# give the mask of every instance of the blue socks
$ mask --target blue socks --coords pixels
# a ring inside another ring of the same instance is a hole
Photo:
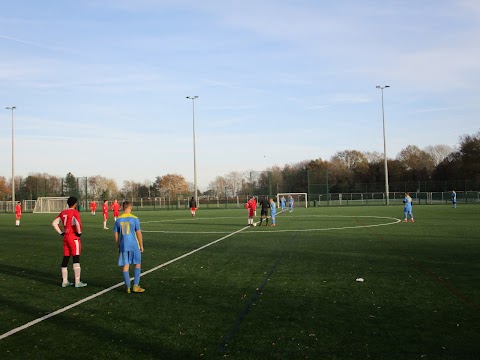
[[[134,285],[137,286],[139,285],[140,281],[141,268],[136,268],[135,266],[134,273]]]
[[[123,276],[125,284],[127,288],[130,288],[130,276],[128,271],[124,272],[123,271]]]

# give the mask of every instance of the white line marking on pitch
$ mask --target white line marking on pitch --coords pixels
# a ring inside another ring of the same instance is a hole
[[[296,217],[332,217],[355,218],[372,218],[394,220],[394,221],[386,223],[378,224],[365,225],[347,226],[341,227],[321,228],[299,229],[282,229],[268,230],[268,233],[301,232],[324,231],[336,230],[353,229],[375,227],[391,225],[401,222],[401,220],[396,218],[389,217],[375,216],[358,216],[336,215],[308,215],[306,216],[302,216]],[[153,233],[185,234],[223,234],[229,232],[212,232],[204,231],[206,232],[196,231],[180,231],[158,230],[142,230],[142,232]],[[261,230],[257,231],[253,230],[247,233],[250,234],[265,234],[266,232]],[[259,220],[255,223],[259,224]]]
[[[19,327],[13,329],[1,335],[0,336],[0,340],[1,340],[30,327],[47,319],[62,313],[86,302],[102,295],[114,289],[124,285],[124,281],[119,283],[85,298],[67,306],[44,316],[29,322]],[[221,238],[211,242],[196,249],[182,255],[169,261],[155,267],[142,273],[141,276],[143,276],[191,255],[212,245],[228,238],[250,227],[247,226],[240,229]]]

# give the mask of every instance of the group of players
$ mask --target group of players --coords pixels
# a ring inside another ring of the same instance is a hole
[[[267,200],[266,196],[260,199],[259,206],[261,210],[261,216],[260,221],[258,226],[261,226],[265,219],[265,225],[268,226],[269,218],[272,220],[271,226],[276,226],[276,215],[277,211],[275,201],[271,198]],[[248,212],[248,226],[257,226],[253,219],[256,215],[257,202],[254,196],[244,205]],[[280,198],[281,213],[285,212],[286,206],[286,200],[283,195],[281,199]],[[289,211],[292,212],[293,210],[293,205],[294,201],[292,196],[290,195],[288,200],[289,204]],[[270,216],[268,216],[268,212],[270,209]]]
[[[139,219],[131,213],[132,209],[132,204],[128,201],[123,201],[123,214],[119,215],[120,205],[115,198],[111,208],[114,213],[115,224],[114,227],[114,238],[118,248],[119,252],[118,266],[122,267],[123,278],[127,293],[140,293],[146,291],[140,286],[141,264],[141,257],[144,250],[142,234]],[[87,286],[87,283],[80,281],[81,269],[80,265],[82,226],[80,214],[77,209],[78,201],[76,197],[69,197],[67,201],[68,208],[62,211],[54,220],[52,225],[56,231],[63,239],[63,260],[61,266],[62,281],[61,286],[64,287],[74,286],[78,288]],[[74,283],[69,281],[68,272],[68,264],[71,256],[73,260]],[[106,229],[106,221],[108,218],[108,203],[105,199],[102,209],[104,214],[104,229]],[[134,282],[132,287],[129,270],[131,264],[134,264]],[[96,205],[92,207],[92,202],[91,205],[92,215],[95,215],[95,211]]]
[[[133,205],[128,201],[123,201],[123,214],[120,215],[120,205],[116,198],[109,208],[107,200],[104,200],[102,207],[104,223],[104,229],[108,229],[106,225],[109,209],[113,210],[114,220],[114,236],[119,252],[118,266],[122,267],[123,278],[127,293],[133,292],[140,293],[146,290],[140,287],[141,263],[141,258],[144,250],[142,234],[139,219],[131,213]],[[80,214],[77,209],[78,201],[76,197],[69,197],[67,201],[68,208],[64,210],[53,220],[52,225],[56,231],[63,239],[63,260],[61,266],[62,281],[61,286],[66,287],[73,286],[80,288],[88,285],[80,279],[81,269],[80,264],[82,225]],[[272,221],[271,226],[276,226],[276,204],[272,198],[268,199],[265,195],[258,204],[261,210],[261,218],[258,226],[262,226],[263,220],[268,227],[269,217]],[[257,202],[253,195],[245,205],[248,211],[248,226],[255,226],[254,219],[256,215]],[[410,216],[410,222],[414,222],[412,210],[413,202],[407,191],[404,200],[404,223]],[[73,258],[74,283],[69,281],[68,272],[69,257]],[[16,215],[16,226],[20,226],[20,220],[22,213],[21,203],[17,202],[15,211]],[[195,216],[197,204],[193,196],[189,203],[191,215]],[[134,283],[132,288],[129,269],[132,264],[134,265]],[[286,211],[286,200],[284,196],[280,199],[281,212]],[[90,202],[91,214],[95,216],[96,206],[96,201]],[[289,195],[289,211],[293,212],[293,197]],[[456,192],[452,191],[452,204],[456,209]],[[270,216],[267,215],[270,209]]]
[[[103,203],[102,207],[103,217],[103,229],[108,230],[107,224],[109,212],[109,210],[113,210],[114,222],[115,222],[120,215],[120,211],[121,205],[117,200],[118,199],[114,199],[113,203],[109,206],[108,204],[108,200],[104,200]],[[96,201],[91,201],[89,205],[91,211],[91,215],[96,215],[96,211],[97,205]]]

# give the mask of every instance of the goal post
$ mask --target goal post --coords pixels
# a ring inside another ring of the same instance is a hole
[[[34,209],[33,208],[33,213],[59,213],[68,207],[67,203],[68,197],[39,197],[36,201]]]
[[[286,201],[286,205],[288,208],[288,199],[291,195],[294,200],[294,206],[299,206],[307,208],[308,206],[308,197],[307,193],[278,193],[277,196],[277,208],[281,207],[280,206],[280,200],[282,196],[285,196]]]

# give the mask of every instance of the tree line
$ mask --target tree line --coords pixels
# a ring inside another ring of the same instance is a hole
[[[207,189],[197,195],[227,197],[257,193],[267,194],[279,192],[339,192],[347,190],[361,191],[368,188],[367,184],[377,184],[378,191],[382,191],[384,180],[384,161],[383,154],[376,152],[363,152],[356,150],[344,150],[336,152],[328,161],[320,158],[281,166],[275,165],[259,171],[232,171],[226,174],[217,176],[210,182]],[[19,176],[15,178],[16,192],[19,199],[35,199],[40,196],[63,196],[71,194],[84,195],[88,191],[88,198],[101,199],[122,198],[151,198],[155,197],[174,198],[179,195],[186,196],[193,194],[193,184],[179,174],[169,174],[158,176],[152,181],[125,181],[120,189],[115,180],[101,175],[94,175],[87,178],[77,178],[70,172],[63,178],[44,173],[32,173],[25,177]],[[409,145],[400,151],[395,158],[388,158],[389,183],[399,183],[468,181],[476,186],[480,185],[480,131],[475,134],[461,136],[455,149],[447,145],[438,145],[428,146],[422,149],[415,145]],[[7,201],[11,195],[11,181],[0,175],[0,198]]]

